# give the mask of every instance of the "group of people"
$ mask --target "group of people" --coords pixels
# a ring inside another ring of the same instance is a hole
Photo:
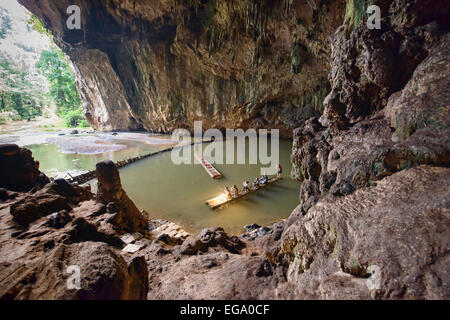
[[[233,198],[238,196],[239,192],[239,190],[237,186],[235,185],[233,185],[230,190],[228,187],[225,187],[224,192],[225,196],[226,194],[227,199]]]
[[[257,189],[262,185],[266,185],[269,181],[267,174],[265,174],[261,176],[263,177],[256,177],[252,185],[253,190]],[[239,191],[238,186],[234,185],[230,188],[226,187],[224,189],[224,193],[228,199],[237,197],[239,195]],[[251,188],[249,184],[249,181],[244,181],[243,184],[243,189],[242,191],[246,193],[247,192],[251,191]],[[280,177],[282,172],[282,168],[280,164],[277,167],[277,175],[278,179]]]

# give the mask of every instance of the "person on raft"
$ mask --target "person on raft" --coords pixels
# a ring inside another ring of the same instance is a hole
[[[230,199],[231,198],[231,194],[229,188],[227,187],[224,188],[224,193],[227,199]]]
[[[259,188],[260,181],[258,177],[254,180],[253,184],[253,188],[255,189]]]
[[[282,168],[280,164],[278,164],[277,169],[277,176],[279,179],[282,173]]]
[[[243,182],[243,191],[246,192],[250,191],[249,186],[249,180],[248,182],[247,180]]]
[[[265,173],[262,177],[261,182],[261,184],[266,185],[268,182],[268,177]]]
[[[233,185],[231,189],[231,196],[234,198],[238,196],[239,191],[237,186],[235,185]]]

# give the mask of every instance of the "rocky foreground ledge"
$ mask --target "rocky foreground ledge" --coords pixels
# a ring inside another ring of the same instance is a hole
[[[374,186],[360,189],[347,197],[325,197],[303,216],[299,205],[288,220],[278,223],[256,236],[229,237],[221,228],[204,229],[199,235],[173,242],[164,237],[154,238],[151,231],[155,223],[137,209],[122,187],[117,169],[111,161],[97,163],[98,192],[95,196],[88,188],[69,184],[66,180],[60,179],[50,182],[39,170],[29,151],[14,145],[1,145],[0,150],[0,164],[22,163],[14,186],[9,183],[13,170],[1,170],[0,241],[0,299],[245,299],[364,298],[429,298],[448,299],[450,294],[450,239],[449,194],[450,168],[423,165],[396,173],[380,181]],[[67,281],[71,275],[66,268],[74,265],[80,267],[80,289],[68,289]],[[366,285],[373,264],[380,270],[379,287],[375,288]],[[139,250],[123,251],[131,242],[139,244]]]

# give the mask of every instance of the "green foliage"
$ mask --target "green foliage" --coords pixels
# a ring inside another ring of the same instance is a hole
[[[347,0],[346,9],[344,23],[354,28],[355,28],[363,21],[367,18],[367,8],[373,4],[374,0]]]
[[[16,110],[12,110],[8,115],[8,118],[13,121],[17,121],[22,120],[21,116],[19,114]]]
[[[63,118],[64,118],[65,125],[68,127],[76,127],[81,126],[82,122],[85,121],[86,121],[84,117],[83,113],[81,109],[74,109],[76,110],[67,111],[69,112],[65,113]]]
[[[44,96],[41,85],[33,82],[33,76],[12,67],[13,63],[5,59],[0,59],[0,81],[3,89],[0,93],[0,112],[3,112],[3,121],[8,117],[13,120],[30,119],[43,114],[42,110],[49,98],[53,101],[56,106],[56,112],[65,122],[69,126],[87,125],[80,107],[81,101],[75,85],[74,77],[63,53],[58,47],[54,46],[49,50],[45,50],[41,52],[41,56],[35,67],[48,79],[50,86],[48,96]],[[52,36],[39,21],[36,16],[32,15],[28,22],[28,28],[50,37]],[[0,37],[4,37],[7,32],[11,29],[11,20],[7,14],[2,15],[0,11],[0,23],[1,27]],[[25,51],[33,50],[22,44],[20,48]]]
[[[12,29],[11,22],[12,22],[11,18],[7,15],[7,11],[4,9],[0,8],[0,39],[2,39],[6,38],[6,36]]]
[[[34,30],[38,32],[51,38],[52,38],[52,34],[45,28],[37,17],[33,14],[32,14],[30,18],[27,22],[28,25]]]
[[[81,101],[79,94],[76,87],[74,77],[71,69],[67,62],[63,52],[58,47],[54,46],[49,50],[42,51],[40,59],[36,66],[40,71],[48,80],[50,84],[50,90],[49,94],[55,103],[57,108],[56,112],[58,116],[64,119],[65,125],[69,127],[85,126],[89,126],[80,107]],[[36,16],[32,15],[28,23],[32,28],[42,34],[52,37],[51,33],[43,26]]]
[[[88,120],[83,119],[79,124],[79,127],[84,128],[89,128],[90,126],[87,121]]]
[[[71,111],[80,110],[81,100],[75,85],[74,77],[62,51],[58,47],[54,47],[49,51],[43,50],[40,59],[36,66],[46,77],[50,83],[50,94],[57,106],[57,114],[64,118],[65,115]]]
[[[21,62],[14,62],[8,57],[0,59],[0,81],[2,90],[0,92],[0,112],[3,113],[2,118],[4,123],[8,119],[15,121],[26,119],[31,119],[42,114],[42,110],[46,104],[46,100],[42,92],[42,87],[40,83],[35,82],[34,76],[22,71],[20,67]],[[0,8],[0,38],[6,38],[6,35],[12,31],[12,20],[9,12],[5,9]],[[33,52],[32,48],[23,44],[14,44],[25,52]]]
[[[0,81],[4,86],[4,90],[0,91],[0,112],[8,112],[10,120],[30,119],[42,114],[42,110],[44,103],[40,91],[35,88],[27,77],[26,73],[14,69],[7,60],[0,60]]]

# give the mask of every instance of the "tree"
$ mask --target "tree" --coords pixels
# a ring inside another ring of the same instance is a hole
[[[0,8],[0,39],[4,39],[9,32],[11,31],[12,27],[11,25],[12,21],[10,17],[9,18],[8,13],[6,9]]]
[[[50,83],[50,94],[54,100],[57,107],[57,114],[62,117],[71,111],[78,110],[80,109],[81,100],[76,87],[74,77],[71,69],[67,62],[63,53],[60,49],[55,46],[49,51],[46,50],[42,51],[40,59],[36,66],[42,73],[42,74],[46,76]]]
[[[56,114],[64,119],[66,126],[71,127],[75,127],[81,125],[86,125],[86,121],[84,118],[83,113],[80,107],[81,101],[79,94],[76,87],[74,77],[71,69],[66,60],[64,53],[58,47],[54,46],[49,50],[42,51],[40,59],[36,66],[40,71],[50,82],[50,95],[57,107]],[[34,31],[35,30],[52,38],[52,34],[46,29],[35,15],[31,15],[28,23]]]
[[[9,117],[13,120],[30,119],[42,114],[43,103],[42,95],[38,89],[37,91],[27,77],[27,74],[12,67],[7,60],[0,60],[0,81],[3,85],[4,90],[0,91],[0,113],[5,111],[10,113]]]

